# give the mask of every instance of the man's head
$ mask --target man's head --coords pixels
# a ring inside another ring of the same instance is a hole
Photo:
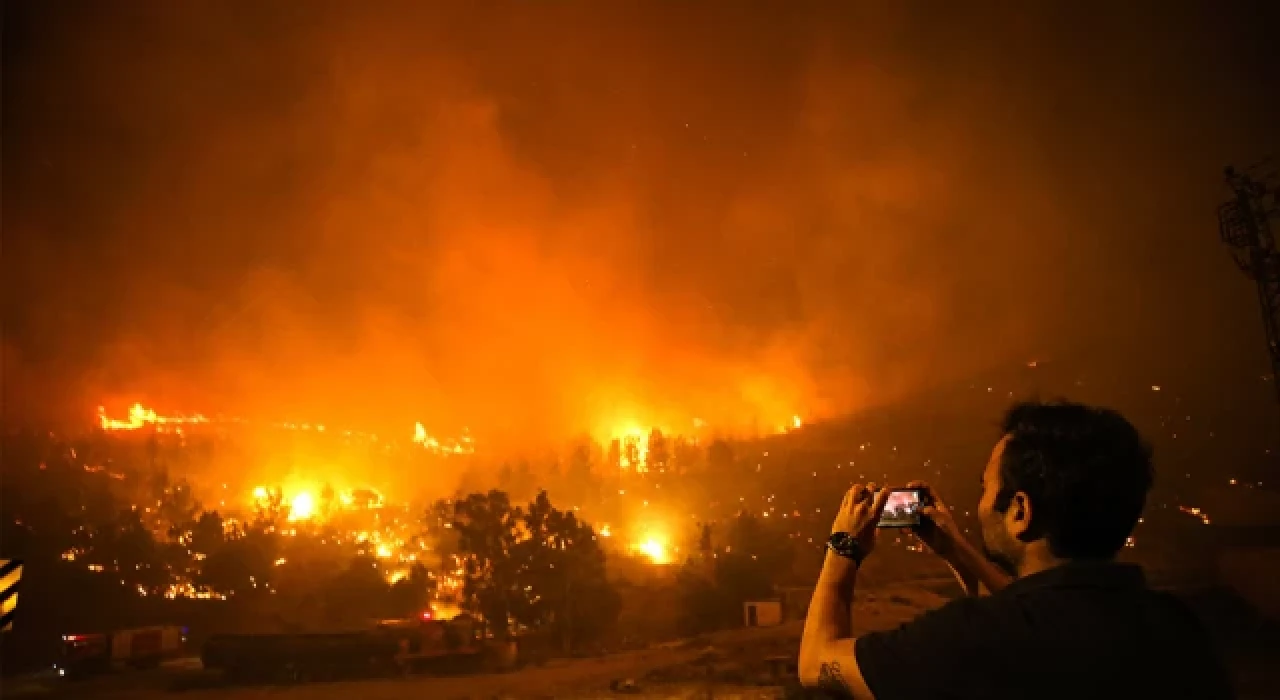
[[[993,450],[983,476],[983,494],[978,508],[984,543],[989,558],[1014,573],[1020,570],[1030,548],[1043,548],[1054,558],[1072,560],[1109,560],[1119,551],[1137,523],[1153,479],[1150,448],[1126,418],[1111,410],[1064,402],[1022,402],[1009,408],[1002,425],[1003,436]]]

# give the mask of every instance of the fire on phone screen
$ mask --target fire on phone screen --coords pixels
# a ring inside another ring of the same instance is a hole
[[[925,497],[922,489],[892,489],[884,506],[878,526],[899,528],[919,525],[921,516],[920,511],[925,503]]]

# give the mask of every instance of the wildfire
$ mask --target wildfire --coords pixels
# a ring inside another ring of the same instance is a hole
[[[315,502],[315,498],[308,492],[305,491],[295,494],[290,501],[290,511],[288,517],[288,521],[296,521],[307,520],[313,517],[316,513]]]
[[[436,454],[453,454],[458,455],[475,453],[471,436],[464,430],[463,435],[456,440],[447,441],[443,443],[438,439],[428,434],[422,422],[415,422],[413,442]]]
[[[802,428],[804,424],[804,422],[800,415],[793,415],[789,423],[785,425],[779,425],[777,428],[777,433],[782,434]]]
[[[669,544],[668,539],[663,533],[654,529],[646,529],[641,537],[630,545],[631,550],[650,559],[653,564],[662,565],[671,563],[673,559],[671,555],[672,549]]]
[[[664,544],[655,538],[651,537],[642,542],[635,544],[634,549],[640,553],[648,557],[654,564],[663,565],[670,563],[670,559],[668,555],[667,548]]]
[[[630,425],[613,431],[611,436],[618,446],[618,467],[625,469],[632,469],[637,472],[648,472],[648,462],[650,446],[649,441],[651,431],[635,425]]]
[[[208,418],[201,414],[167,416],[158,414],[155,410],[146,408],[140,403],[135,403],[129,410],[127,419],[114,419],[109,417],[104,406],[98,406],[98,419],[100,427],[107,431],[136,430],[148,426],[155,426],[158,430],[181,429],[177,427],[183,424],[208,423]]]

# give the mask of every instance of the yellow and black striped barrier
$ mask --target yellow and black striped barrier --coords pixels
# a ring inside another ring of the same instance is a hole
[[[23,563],[18,560],[0,559],[0,631],[11,631],[18,601],[18,588],[23,570]]]

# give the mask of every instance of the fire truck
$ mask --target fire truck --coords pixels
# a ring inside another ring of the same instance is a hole
[[[85,634],[69,634],[62,637],[61,658],[53,665],[60,677],[79,678],[108,671],[129,668],[138,669],[153,668],[159,665],[163,660],[180,656],[186,643],[186,629],[175,626],[151,626],[103,633]]]

